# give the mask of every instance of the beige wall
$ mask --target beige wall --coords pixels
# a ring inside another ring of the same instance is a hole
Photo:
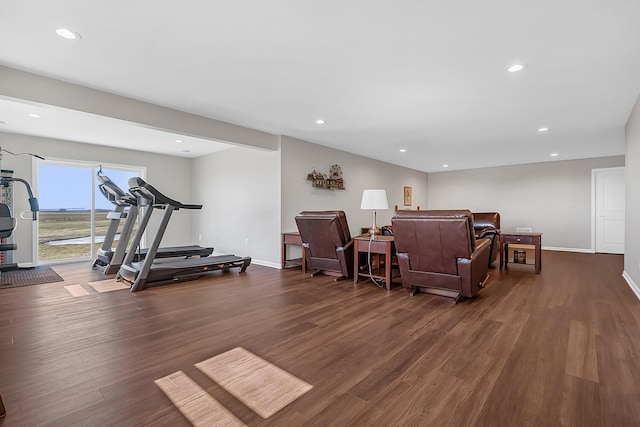
[[[43,138],[5,133],[0,133],[0,147],[16,152],[32,152],[47,158],[52,158],[92,162],[96,164],[116,164],[140,167],[146,167],[148,181],[168,196],[187,203],[191,193],[191,183],[190,160],[182,158],[129,150]],[[191,244],[191,233],[192,213],[180,210],[173,215],[163,241],[164,246],[182,245]],[[18,245],[18,249],[14,255],[14,261],[21,263],[33,263],[32,254],[34,238],[31,221],[19,220],[18,228],[14,234],[14,240]],[[15,177],[19,177],[31,182],[33,178],[33,162],[30,156],[15,157],[4,153],[2,165],[3,169],[13,169]],[[15,187],[15,198],[14,214],[29,209],[26,193],[18,183]],[[159,216],[155,214],[150,225],[150,230],[155,230]],[[33,191],[37,191],[34,185]]]
[[[273,266],[280,265],[280,231],[296,230],[294,216],[302,210],[340,209],[347,212],[352,234],[358,234],[360,227],[371,224],[371,212],[360,210],[362,191],[367,188],[383,188],[387,190],[390,209],[378,213],[378,224],[389,224],[395,205],[403,206],[403,186],[411,186],[413,190],[413,207],[426,206],[427,174],[283,136],[281,150],[275,151],[237,147],[191,160],[181,158],[29,136],[0,133],[0,145],[12,151],[32,151],[45,157],[101,163],[121,164],[147,168],[147,180],[168,196],[186,203],[204,204],[201,211],[177,211],[172,218],[162,245],[200,244],[214,247],[217,253],[232,253],[253,258],[255,263]],[[313,188],[305,177],[312,169],[327,170],[334,163],[341,164],[346,182],[346,191],[333,191]],[[30,227],[22,227],[15,237],[20,249],[16,254],[16,260],[22,263],[31,262],[33,234]],[[17,176],[32,180],[32,160],[25,157],[13,158],[5,154],[4,166],[15,170]],[[16,211],[29,209],[26,198],[17,193]],[[151,230],[155,229],[156,220],[151,222]]]
[[[253,263],[276,267],[280,265],[280,152],[237,147],[225,150],[201,157],[193,160],[192,179],[193,197],[194,203],[203,203],[203,210],[195,215],[193,241],[206,246],[213,246],[216,253],[234,254],[240,256],[251,256]]]
[[[501,229],[514,231],[516,227],[531,227],[534,231],[543,232],[543,247],[584,251],[591,251],[591,169],[624,166],[624,156],[562,161],[437,173],[429,174],[428,201],[428,209],[469,209],[473,211],[498,211],[501,215]]]
[[[638,98],[634,108],[626,124],[625,130],[626,132],[626,185],[625,242],[624,273],[625,277],[640,299],[640,239],[637,238],[640,236],[640,98]]]
[[[362,191],[368,188],[383,188],[387,190],[391,210],[378,212],[378,224],[390,224],[394,205],[402,206],[403,186],[413,187],[413,208],[434,209],[465,208],[474,211],[500,211],[504,229],[531,227],[544,233],[543,242],[544,247],[591,250],[591,169],[625,165],[624,156],[588,159],[427,174],[283,136],[279,152],[238,147],[192,160],[181,158],[29,136],[0,133],[0,146],[13,151],[33,151],[46,157],[147,167],[147,180],[169,196],[185,202],[204,204],[202,212],[177,211],[172,220],[162,245],[175,245],[197,243],[214,246],[217,252],[251,256],[258,263],[275,266],[280,262],[280,232],[296,230],[294,216],[302,210],[340,209],[346,210],[352,234],[371,223],[371,212],[360,210]],[[640,109],[637,105],[627,124],[627,216],[625,270],[634,281],[640,280],[640,247],[631,236],[638,234],[640,225],[632,213],[640,209],[637,189],[640,185],[633,162],[640,160]],[[313,188],[305,176],[313,169],[326,171],[332,163],[342,167],[347,190],[328,190]],[[33,236],[30,227],[22,224],[15,238],[20,248],[15,255],[18,262],[31,262]],[[4,155],[3,166],[16,171],[16,176],[33,179],[31,158]],[[16,211],[29,209],[17,186]]]
[[[378,225],[390,224],[394,205],[403,208],[403,186],[412,186],[413,198],[413,209],[420,205],[424,210],[427,200],[427,174],[330,148],[284,136],[281,141],[282,169],[282,218],[281,222],[283,231],[296,231],[295,216],[300,212],[306,210],[345,210],[352,235],[360,234],[360,228],[369,226],[372,222],[372,212],[360,209],[363,189],[386,189],[390,210],[377,212]],[[342,169],[346,190],[331,190],[315,188],[305,179],[312,170],[327,172],[332,164],[338,164]]]

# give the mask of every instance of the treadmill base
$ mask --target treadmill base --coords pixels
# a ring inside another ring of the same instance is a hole
[[[116,277],[117,281],[125,282],[131,285],[131,292],[136,292],[151,287],[197,279],[206,274],[217,271],[227,271],[233,268],[239,268],[241,273],[245,272],[251,261],[251,257],[239,257],[232,255],[221,255],[223,256],[205,257],[197,260],[202,261],[196,265],[189,265],[189,263],[178,262],[172,263],[170,262],[153,264],[145,281],[139,275],[140,271],[137,265],[122,265]]]

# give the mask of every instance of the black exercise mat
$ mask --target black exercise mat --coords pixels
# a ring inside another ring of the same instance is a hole
[[[58,282],[65,280],[55,272],[51,267],[45,266],[40,266],[38,267],[14,270],[3,272],[0,273],[0,289],[10,288]]]

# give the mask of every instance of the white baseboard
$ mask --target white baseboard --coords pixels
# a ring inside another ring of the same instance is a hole
[[[555,247],[543,246],[541,248],[542,250],[557,251],[571,252],[584,253],[593,253],[595,252],[591,249],[573,248]]]
[[[640,300],[640,287],[636,284],[625,270],[622,274],[623,277],[638,299]]]
[[[252,259],[251,264],[254,264],[268,267],[273,268],[281,269],[282,267],[280,263],[277,263],[266,261]]]
[[[557,251],[571,252],[582,253],[594,253],[593,249],[575,248],[554,247],[546,246],[541,247],[542,250]],[[252,260],[252,264],[254,264],[273,268],[282,269],[281,263],[276,263],[267,261],[257,260]]]

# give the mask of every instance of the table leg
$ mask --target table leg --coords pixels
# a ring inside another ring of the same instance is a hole
[[[390,242],[387,242],[386,246],[385,255],[385,276],[386,286],[387,290],[391,290],[391,281],[392,263],[391,259],[392,257],[391,250],[391,246]]]
[[[285,237],[283,234],[282,236],[281,251],[282,269],[284,269],[286,264],[286,250]]]
[[[354,278],[354,284],[357,284],[359,279],[359,257],[360,259],[359,252],[359,240],[354,240],[354,272],[353,270]]]
[[[507,267],[508,259],[508,242],[507,244],[506,242],[502,244],[502,246],[500,254],[500,268],[502,269],[503,265],[505,270],[509,268]]]
[[[539,272],[541,268],[541,241],[538,237],[535,241],[535,273],[539,273]]]

